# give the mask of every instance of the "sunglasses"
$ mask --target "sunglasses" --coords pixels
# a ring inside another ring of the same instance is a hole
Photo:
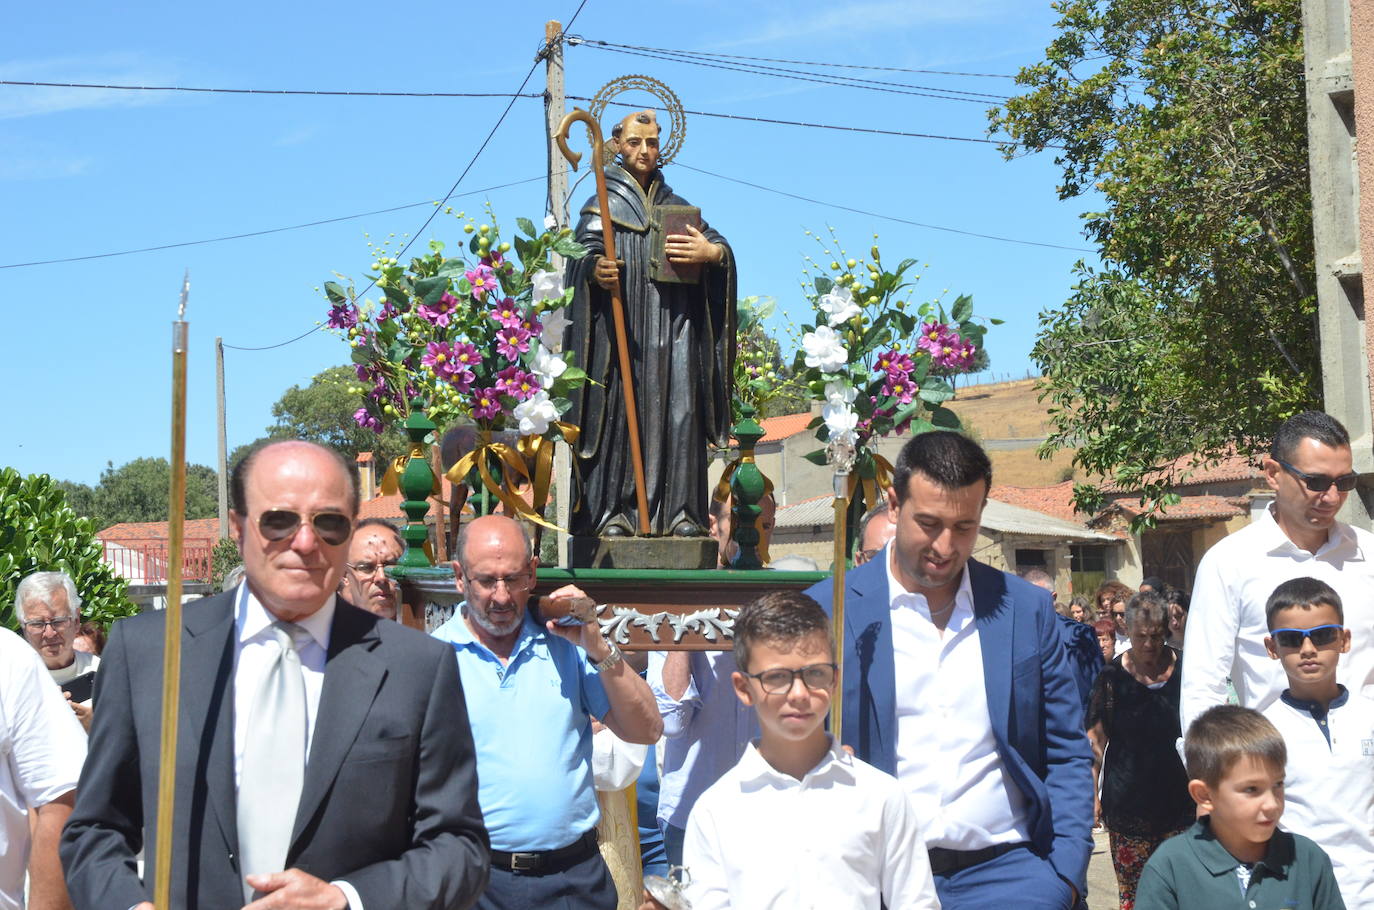
[[[1334,478],[1328,475],[1318,474],[1309,474],[1298,469],[1283,460],[1275,459],[1278,464],[1291,474],[1302,481],[1309,491],[1320,493],[1325,492],[1334,484],[1337,490],[1341,492],[1348,492],[1354,489],[1358,481],[1358,475],[1354,473],[1347,474]]]
[[[1315,647],[1323,647],[1334,643],[1337,639],[1340,632],[1345,628],[1341,625],[1329,624],[1305,629],[1276,629],[1271,632],[1272,637],[1278,646],[1290,649],[1297,649],[1302,647],[1305,639],[1310,638]]]
[[[303,519],[301,514],[291,510],[275,509],[262,512],[258,520],[259,531],[265,539],[272,541],[282,540],[291,537],[298,531]],[[352,531],[352,519],[343,513],[333,512],[320,512],[309,517],[309,521],[316,535],[325,543],[331,545],[340,545],[348,540]]]

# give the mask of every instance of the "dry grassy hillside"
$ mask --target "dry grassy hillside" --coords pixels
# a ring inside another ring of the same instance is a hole
[[[956,398],[946,404],[984,445],[993,462],[996,483],[1030,487],[1051,485],[1069,478],[1071,451],[1059,451],[1051,460],[1040,460],[1035,451],[1050,431],[1047,404],[1039,402],[1034,379],[958,388]]]

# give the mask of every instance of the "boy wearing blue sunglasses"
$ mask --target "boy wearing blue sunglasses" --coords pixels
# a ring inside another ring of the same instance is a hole
[[[1312,577],[1300,577],[1278,585],[1265,606],[1269,633],[1264,642],[1271,659],[1281,661],[1289,686],[1263,713],[1283,735],[1288,752],[1282,827],[1317,842],[1330,856],[1343,899],[1348,907],[1374,907],[1374,752],[1374,701],[1337,683],[1337,662],[1351,648],[1351,632],[1345,628],[1342,600],[1331,586]]]

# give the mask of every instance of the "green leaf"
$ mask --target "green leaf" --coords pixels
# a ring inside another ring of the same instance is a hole
[[[829,463],[825,449],[819,449],[803,455],[803,458],[810,463],[823,466]]]
[[[530,219],[522,217],[517,217],[516,222],[519,229],[530,238],[534,238],[538,236],[534,224]]]
[[[931,410],[930,420],[934,426],[944,429],[951,430],[960,430],[962,426],[956,413],[942,406],[938,406]]]
[[[553,244],[553,250],[563,256],[569,259],[580,259],[586,256],[588,251],[587,248],[570,237],[559,237]]]
[[[335,305],[342,305],[348,303],[349,301],[346,291],[341,285],[333,281],[326,281],[323,287],[330,302]]]
[[[964,294],[955,299],[951,315],[954,321],[961,323],[965,322],[972,316],[973,310],[972,296]]]
[[[449,288],[451,282],[448,276],[436,276],[418,281],[415,285],[415,293],[424,305],[431,306],[435,304]]]
[[[825,276],[816,276],[814,284],[817,297],[827,295],[833,289],[834,285],[833,280]]]

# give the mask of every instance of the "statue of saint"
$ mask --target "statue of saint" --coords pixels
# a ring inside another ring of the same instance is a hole
[[[663,180],[659,165],[659,127],[652,110],[630,114],[611,131],[618,161],[604,167],[618,263],[604,257],[601,214],[595,195],[582,207],[575,238],[591,252],[568,265],[567,284],[575,288],[568,345],[592,381],[574,393],[573,409],[565,416],[582,429],[574,451],[575,484],[570,531],[576,536],[632,536],[639,526],[631,454],[609,291],[619,273],[640,429],[651,534],[702,537],[708,525],[707,443],[728,444],[736,334],[736,272],[733,256],[723,237],[704,223],[664,237],[664,255],[673,265],[699,265],[699,276],[693,284],[655,280],[651,231],[659,206],[688,206]]]

